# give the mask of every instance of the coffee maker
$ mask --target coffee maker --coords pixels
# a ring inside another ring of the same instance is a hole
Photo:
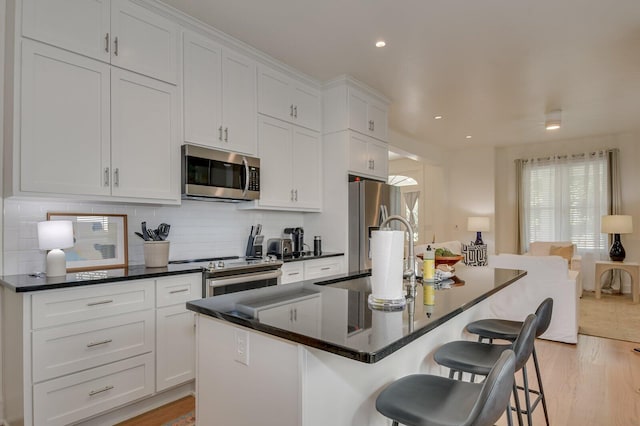
[[[293,245],[292,249],[294,257],[299,257],[304,251],[304,231],[302,227],[298,227],[294,228],[284,228],[284,234],[290,234],[292,239]]]

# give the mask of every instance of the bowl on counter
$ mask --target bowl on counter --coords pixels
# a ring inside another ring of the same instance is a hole
[[[459,262],[459,261],[463,259],[463,255],[457,255],[453,256],[435,256],[435,265],[437,266],[441,264],[446,264],[450,266],[452,266]]]

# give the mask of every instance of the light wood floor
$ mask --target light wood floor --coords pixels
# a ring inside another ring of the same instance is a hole
[[[536,346],[541,366],[544,388],[547,397],[550,420],[553,426],[640,426],[640,353],[634,352],[633,347],[640,347],[640,344],[583,335],[579,335],[578,344],[572,345],[542,340],[536,340]],[[195,401],[192,397],[188,397],[120,424],[119,426],[156,426],[178,417],[194,408]],[[542,405],[534,410],[534,425],[545,425]],[[533,363],[529,362],[529,380],[532,385],[536,383]],[[504,416],[497,425],[507,425]]]

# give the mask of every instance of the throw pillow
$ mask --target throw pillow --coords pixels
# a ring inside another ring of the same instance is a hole
[[[550,248],[549,255],[553,255],[560,256],[567,260],[567,261],[570,265],[571,259],[573,256],[573,245],[568,245],[570,246],[551,246]]]
[[[464,256],[463,263],[469,266],[487,266],[487,244],[477,245],[472,244],[468,245],[463,243],[461,246],[462,255]]]

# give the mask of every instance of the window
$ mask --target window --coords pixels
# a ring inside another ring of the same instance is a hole
[[[558,157],[525,161],[522,170],[522,185],[525,240],[528,246],[532,241],[571,241],[577,245],[578,249],[587,250],[607,250],[607,235],[600,232],[600,221],[602,216],[607,214],[607,152],[599,152],[581,155]]]

